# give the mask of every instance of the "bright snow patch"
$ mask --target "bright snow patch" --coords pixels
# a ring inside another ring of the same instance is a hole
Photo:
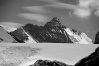
[[[1,26],[7,31],[9,32],[14,31],[21,26],[23,25],[21,24],[10,22],[1,22],[0,25]]]

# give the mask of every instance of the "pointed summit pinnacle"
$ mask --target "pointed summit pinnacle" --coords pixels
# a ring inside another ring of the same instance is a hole
[[[60,22],[60,20],[56,17],[55,17],[50,21],[56,22]]]

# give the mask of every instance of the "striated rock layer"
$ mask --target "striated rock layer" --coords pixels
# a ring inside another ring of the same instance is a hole
[[[8,31],[9,33],[17,42],[22,43],[68,43],[83,44],[93,44],[92,40],[84,33],[79,31],[77,31],[74,29],[67,28],[67,27],[61,24],[59,19],[56,17],[54,17],[51,21],[47,22],[44,26],[39,26],[31,24],[29,24],[29,23],[24,26],[22,26],[19,28],[13,31],[10,30],[10,32]]]

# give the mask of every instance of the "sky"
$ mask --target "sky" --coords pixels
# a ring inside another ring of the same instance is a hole
[[[4,43],[6,44],[2,43],[1,45],[1,49],[0,50],[4,50],[4,47],[15,46],[30,46],[32,48],[39,48],[40,49],[37,53],[36,55],[30,57],[30,59],[36,59],[40,58],[43,59],[56,60],[61,61],[67,63],[65,64],[73,65],[83,58],[90,55],[90,54],[94,52],[97,47],[99,47],[98,43],[97,45],[92,45],[94,44],[90,45],[85,45],[81,44],[83,45],[79,44],[74,45],[70,44],[67,44],[63,43],[65,44],[56,43],[52,44],[54,43],[42,43],[34,44],[36,43],[32,44],[27,44],[22,43],[20,44],[21,43],[17,44]]]
[[[97,16],[99,11],[96,12],[95,11],[97,10],[94,10],[91,12],[87,4],[83,4],[87,6],[84,6],[81,4],[86,2],[83,2],[83,0],[80,0],[80,3],[78,4],[79,1],[77,0],[52,0],[54,1],[50,0],[0,0],[0,21],[1,23],[8,22],[18,23],[22,24],[33,23],[35,26],[35,24],[39,25],[43,25],[47,22],[49,21],[54,17],[58,17],[60,19],[61,23],[67,27],[72,28],[85,33],[94,41],[95,35],[98,32],[99,28],[99,16]],[[76,8],[85,8],[84,10],[78,9]],[[89,2],[87,3],[88,4],[89,4]],[[92,1],[94,0],[90,0]],[[72,5],[69,5],[70,4]],[[78,6],[75,6],[76,5]],[[94,13],[95,12],[95,15]]]

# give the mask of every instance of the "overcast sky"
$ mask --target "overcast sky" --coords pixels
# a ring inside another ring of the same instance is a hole
[[[99,17],[94,15],[93,13],[89,18],[85,19],[81,19],[77,17],[74,15],[72,15],[73,10],[71,9],[62,9],[66,7],[60,8],[62,7],[58,8],[49,7],[43,8],[39,6],[41,6],[49,4],[49,3],[44,1],[44,0],[43,1],[39,0],[0,0],[0,22],[13,22],[25,24],[27,23],[31,23],[40,25],[44,25],[47,21],[49,21],[54,17],[58,17],[61,21],[62,24],[70,28],[73,28],[79,31],[85,32],[90,38],[94,40],[95,36],[95,35],[99,29]],[[76,5],[77,3],[76,1],[78,0],[59,0],[60,2],[69,4]],[[68,5],[67,6],[68,8]],[[34,7],[35,6],[37,7]]]

